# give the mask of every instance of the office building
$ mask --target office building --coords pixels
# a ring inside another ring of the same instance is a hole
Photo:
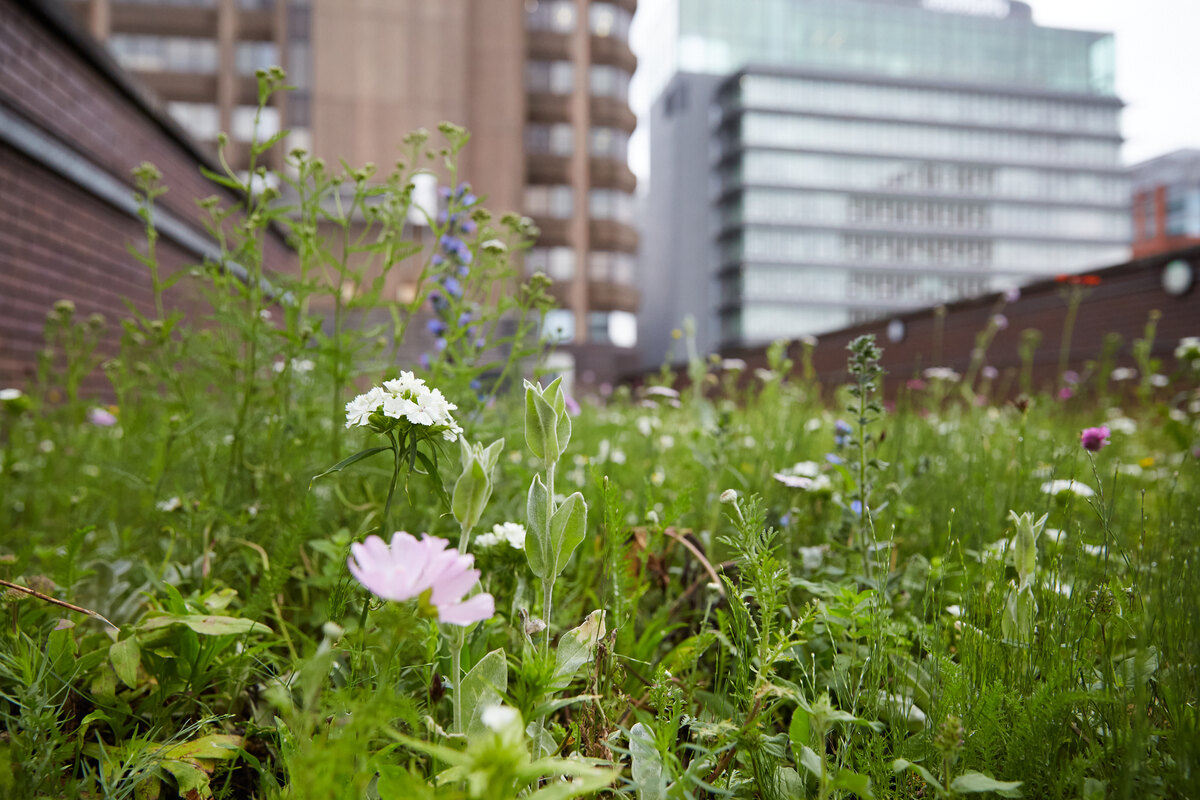
[[[1142,162],[1131,169],[1133,200],[1133,250],[1135,257],[1150,256],[1184,247],[1200,244],[1200,149],[1184,149]]]
[[[1034,24],[1028,5],[1002,0],[668,0],[655,8],[648,27],[672,32],[670,44],[643,56],[644,89],[655,98],[650,115],[651,183],[645,226],[642,338],[647,364],[657,363],[670,345],[670,331],[686,313],[696,317],[700,347],[711,350],[829,331],[883,315],[940,303],[1045,276],[1119,262],[1129,254],[1128,178],[1120,165],[1119,100],[1114,96],[1111,35],[1044,28]]]
[[[259,138],[285,127],[292,132],[281,153],[298,145],[331,163],[392,165],[398,158],[404,134],[448,119],[469,129],[472,140],[461,156],[459,173],[495,212],[518,211],[531,216],[543,232],[535,247],[525,254],[525,270],[547,272],[564,310],[553,314],[546,325],[574,358],[580,378],[608,381],[634,357],[636,292],[632,267],[639,240],[631,208],[636,181],[626,162],[627,141],[636,124],[626,94],[636,63],[627,38],[637,0],[436,0],[66,0],[79,20],[109,47],[116,59],[162,99],[167,110],[204,145],[214,150],[218,131],[230,132],[230,163],[242,168],[253,127],[257,69],[279,63],[298,90],[279,94],[260,122]],[[395,274],[396,298],[411,296],[411,275]]]

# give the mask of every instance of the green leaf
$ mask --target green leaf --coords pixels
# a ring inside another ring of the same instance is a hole
[[[1005,797],[1020,797],[1019,787],[1023,783],[1019,781],[1013,782],[998,781],[981,773],[972,771],[964,773],[954,778],[950,784],[951,791],[958,794],[990,792],[995,792]]]
[[[557,435],[557,416],[553,408],[540,393],[527,393],[526,434],[527,442],[539,458],[548,463],[557,461],[560,451]],[[530,413],[531,408],[533,416],[531,421]]]
[[[871,800],[874,796],[870,786],[870,777],[847,769],[843,769],[838,772],[833,784],[835,788],[851,792],[866,800]]]
[[[562,572],[574,551],[585,537],[587,520],[587,505],[581,493],[575,492],[566,499],[563,504],[556,509],[550,522],[550,536],[551,552],[555,555],[552,576],[555,577]]]
[[[492,488],[488,473],[485,466],[479,459],[472,457],[464,466],[464,471],[455,484],[451,508],[454,517],[465,529],[472,529],[477,525],[490,496]]]
[[[246,189],[245,185],[229,177],[219,174],[202,166],[201,165],[200,170],[203,175],[211,181],[218,184],[234,190],[240,193],[245,193]]]
[[[663,778],[663,764],[661,755],[658,750],[653,732],[641,722],[632,726],[629,735],[632,779],[637,788],[638,800],[658,800],[665,795],[666,787]]]
[[[461,702],[465,731],[469,736],[485,732],[486,728],[482,722],[482,712],[490,706],[501,704],[503,695],[507,689],[507,663],[504,650],[500,648],[490,652],[480,659],[464,677],[461,682]]]
[[[152,617],[138,624],[136,630],[140,632],[149,632],[180,623],[201,635],[242,635],[250,633],[267,634],[273,633],[271,628],[261,623],[246,619],[213,615],[181,615],[176,614]]]
[[[530,568],[534,575],[545,580],[554,577],[557,573],[551,571],[554,565],[550,539],[550,523],[548,515],[549,497],[548,492],[539,475],[535,475],[530,487],[527,500],[527,533],[525,552]]]
[[[174,759],[203,760],[231,760],[237,758],[244,741],[242,736],[223,734],[214,734],[176,745],[166,747],[162,752],[163,758]]]
[[[135,688],[137,683],[137,672],[140,661],[140,649],[136,638],[131,637],[112,644],[109,649],[109,657],[118,678],[129,688]]]
[[[379,446],[365,449],[339,462],[335,465],[327,470],[313,477],[310,481],[310,489],[313,482],[318,479],[333,473],[338,472],[357,462],[384,451],[389,451],[393,448],[389,446]]]
[[[580,667],[592,660],[599,643],[605,634],[605,612],[601,610],[594,610],[581,625],[563,634],[558,643],[556,651],[556,666],[550,686],[555,689],[565,688],[571,681]]]
[[[414,448],[414,452],[417,460],[421,462],[427,473],[433,488],[444,508],[450,509],[452,505],[452,500],[448,493],[446,492],[436,465],[426,454]]]
[[[822,774],[822,762],[820,756],[808,746],[804,745],[799,749],[798,756],[799,763],[803,766],[814,776],[819,780]]]
[[[797,707],[793,715],[789,728],[789,737],[794,753],[799,753],[802,747],[806,746],[809,740],[810,734],[810,722],[808,713],[805,709]]]

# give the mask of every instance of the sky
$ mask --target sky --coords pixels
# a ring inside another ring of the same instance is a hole
[[[1200,147],[1200,0],[1028,0],[1033,8],[1035,21],[1042,25],[1114,32],[1116,36],[1116,75],[1118,96],[1127,104],[1123,115],[1124,157],[1128,165],[1184,147]]]
[[[1032,6],[1035,20],[1039,25],[1113,32],[1116,37],[1116,72],[1118,96],[1126,103],[1121,130],[1126,139],[1123,151],[1124,162],[1129,165],[1184,147],[1200,148],[1200,0],[1026,0]],[[630,142],[630,164],[641,180],[648,172],[648,146],[643,125]],[[658,0],[644,0],[639,5],[643,9]],[[648,108],[634,108],[639,115],[648,112]]]

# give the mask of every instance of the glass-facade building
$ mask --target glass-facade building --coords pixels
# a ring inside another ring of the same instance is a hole
[[[661,268],[707,287],[690,298],[694,307],[669,309],[668,315],[695,315],[702,345],[712,350],[828,331],[892,312],[946,302],[1043,276],[1115,263],[1127,256],[1130,236],[1128,178],[1120,165],[1119,102],[1113,95],[1111,35],[1036,27],[1025,4],[984,0],[672,0],[659,6],[658,28],[673,30],[672,44],[644,62],[647,90],[657,94],[651,113],[651,182],[647,237],[675,238],[673,246],[647,241],[645,275]],[[705,258],[673,259],[681,236],[706,237]],[[650,349],[667,343],[646,320],[641,327]],[[644,307],[676,297],[649,287]],[[689,170],[704,174],[703,183],[686,186]]]

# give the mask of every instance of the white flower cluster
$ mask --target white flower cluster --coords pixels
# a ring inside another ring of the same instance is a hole
[[[407,420],[410,424],[442,429],[443,438],[449,441],[456,441],[462,430],[450,413],[458,407],[449,402],[438,389],[430,389],[423,379],[416,378],[412,372],[404,371],[398,378],[384,382],[381,387],[375,387],[346,404],[347,421],[346,428],[370,425],[370,416],[377,411],[390,418]]]
[[[1200,337],[1183,337],[1174,352],[1175,357],[1178,361],[1183,362],[1188,365],[1193,369],[1200,370]]]
[[[802,489],[811,492],[827,492],[832,491],[832,483],[828,475],[820,473],[820,467],[816,462],[808,461],[802,461],[773,475],[775,480],[789,487]]]
[[[957,371],[947,367],[929,367],[923,371],[924,377],[931,380],[940,380],[952,383],[960,382],[961,376]]]
[[[1046,482],[1041,485],[1041,492],[1054,496],[1058,496],[1064,494],[1073,494],[1079,497],[1087,498],[1095,495],[1095,491],[1089,485],[1073,480],[1066,480],[1060,479]]]
[[[481,534],[475,538],[475,545],[480,548],[490,548],[502,543],[506,543],[514,549],[523,550],[526,537],[526,529],[520,523],[507,522],[494,525],[492,531]]]

